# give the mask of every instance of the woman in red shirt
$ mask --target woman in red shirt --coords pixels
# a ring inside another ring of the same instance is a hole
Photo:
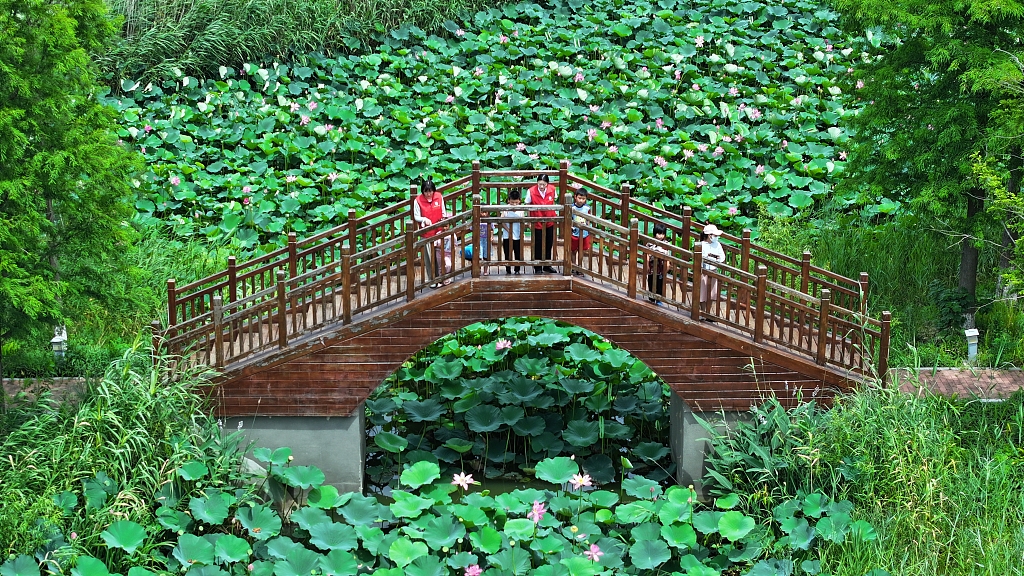
[[[427,178],[422,184],[420,192],[413,203],[413,217],[419,228],[426,227],[435,224],[448,217],[444,203],[443,195],[437,192],[435,184],[431,178]],[[424,256],[427,260],[426,268],[433,277],[447,273],[441,241],[433,241],[433,250],[424,250]],[[422,233],[423,238],[429,238],[438,234],[440,230],[436,229]],[[443,284],[450,284],[452,279],[446,279]],[[436,283],[431,285],[432,288],[437,288],[441,285]],[[433,265],[429,262],[433,258]]]
[[[533,223],[532,256],[533,260],[552,260],[554,240],[555,221],[538,221]],[[550,183],[548,175],[540,175],[536,184],[529,189],[524,203],[539,206],[554,205],[555,201],[556,189]],[[530,210],[530,217],[556,217],[556,212],[551,210]],[[556,273],[555,269],[549,265],[544,267],[534,265],[535,274],[548,273]]]

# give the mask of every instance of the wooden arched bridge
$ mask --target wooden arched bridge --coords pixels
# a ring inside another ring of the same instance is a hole
[[[798,260],[751,243],[749,230],[738,236],[724,235],[726,262],[706,270],[689,208],[681,216],[633,198],[627,185],[618,192],[571,173],[565,161],[557,171],[484,171],[474,162],[471,174],[440,186],[451,217],[444,222],[415,231],[411,215],[415,186],[410,200],[360,217],[350,211],[347,223],[299,242],[292,234],[286,247],[241,264],[230,258],[227,270],[183,287],[168,280],[168,327],[154,323],[154,339],[182,365],[208,364],[222,372],[215,393],[223,416],[348,416],[390,374],[416,352],[437,339],[473,322],[512,316],[543,316],[586,327],[627,349],[651,367],[695,410],[742,410],[772,393],[789,404],[797,399],[826,398],[866,377],[886,374],[889,339],[889,313],[873,318],[867,314],[868,275],[851,280],[811,264],[809,252]],[[550,260],[505,261],[493,229],[519,222],[525,234],[534,222],[556,220],[556,247]],[[527,188],[541,173],[550,176],[563,202],[553,207],[556,217],[504,216],[506,191]],[[589,234],[593,244],[574,261],[565,246],[572,226],[571,195],[574,186],[588,190],[593,212],[576,225]],[[490,245],[489,259],[456,249],[448,272],[433,278],[424,255],[435,242],[460,247]],[[647,277],[653,257],[663,260],[664,295],[653,293]],[[699,296],[702,278],[718,280],[718,299],[702,311]],[[661,243],[652,236],[657,222],[666,225],[670,238]],[[526,275],[505,275],[505,266],[525,266]],[[556,274],[531,274],[534,265],[556,268]],[[430,286],[447,278],[454,281],[435,290]]]

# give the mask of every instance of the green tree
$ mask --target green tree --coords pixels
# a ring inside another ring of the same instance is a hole
[[[118,272],[117,262],[132,231],[126,220],[131,217],[129,178],[135,167],[135,156],[117,143],[114,114],[95,99],[98,83],[89,55],[101,50],[114,31],[102,0],[0,0],[0,344],[6,339],[47,331],[66,318],[60,302],[73,294],[89,294],[99,276]]]
[[[1009,190],[1018,190],[1020,145],[1017,136],[1007,138],[1006,125],[997,115],[1012,86],[1021,84],[1021,70],[1015,63],[1021,50],[1019,41],[1024,21],[1024,5],[1014,0],[835,0],[836,9],[843,15],[843,24],[849,32],[868,31],[869,51],[864,54],[865,64],[858,74],[857,95],[867,104],[854,122],[856,133],[849,179],[843,184],[869,196],[866,200],[886,199],[899,202],[952,236],[960,251],[958,285],[972,300],[976,294],[980,243],[1001,241],[1004,227],[994,225],[992,217],[1006,212],[986,211],[987,189],[975,175],[973,155],[978,152],[996,156],[1007,168]]]

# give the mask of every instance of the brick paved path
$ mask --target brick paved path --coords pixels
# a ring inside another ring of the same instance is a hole
[[[911,370],[895,370],[902,391],[908,393],[923,394],[926,390],[936,394],[953,395],[963,398],[977,397],[989,399],[1005,398],[1024,386],[1024,370],[1016,369],[1007,370],[954,368],[940,368],[933,373],[932,369],[923,369],[918,372],[919,384],[913,381]]]

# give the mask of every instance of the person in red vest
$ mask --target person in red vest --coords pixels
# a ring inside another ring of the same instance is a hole
[[[419,228],[426,227],[435,224],[448,217],[444,203],[443,195],[438,192],[432,178],[427,178],[423,183],[413,205],[413,217]],[[433,278],[448,272],[445,262],[441,241],[434,241],[432,245],[433,249],[424,251],[424,257],[426,261],[426,268]],[[430,238],[435,236],[440,232],[439,228],[422,233],[423,238]],[[440,283],[433,283],[430,288],[440,288]],[[450,284],[452,279],[446,279],[443,284]]]
[[[538,221],[533,223],[532,256],[533,260],[552,260],[554,242],[555,220],[549,221]],[[555,203],[556,189],[550,183],[548,175],[540,175],[536,184],[529,189],[525,199],[525,203],[537,206],[553,205]],[[530,210],[530,217],[555,217],[557,213],[553,210]],[[555,269],[549,265],[547,266],[534,266],[535,274],[548,273],[556,273]]]

